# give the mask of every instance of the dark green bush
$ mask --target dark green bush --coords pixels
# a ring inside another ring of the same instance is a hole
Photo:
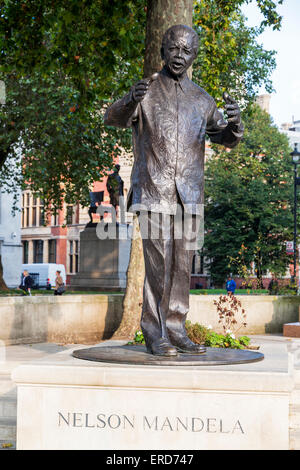
[[[250,338],[246,336],[241,336],[236,339],[232,333],[228,333],[225,335],[216,333],[210,329],[203,326],[198,323],[194,324],[187,320],[186,324],[186,328],[188,336],[194,343],[199,344],[203,344],[208,347],[224,348],[241,349],[247,349],[247,347],[250,343]],[[132,345],[145,344],[145,343],[142,331],[138,330],[135,334],[133,341],[128,343]]]

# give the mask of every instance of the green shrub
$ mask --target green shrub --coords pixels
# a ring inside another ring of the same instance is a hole
[[[222,348],[241,349],[245,349],[245,344],[241,342],[239,338],[235,338],[233,334],[228,333],[225,335],[216,333],[212,331],[209,331],[204,344],[208,347]],[[243,338],[247,338],[248,337],[243,337]]]
[[[136,344],[145,344],[145,342],[143,334],[141,330],[137,330],[139,331],[136,331],[133,341],[128,343],[129,345]]]
[[[250,338],[246,336],[242,336],[235,338],[234,334],[230,333],[223,334],[219,334],[197,323],[194,324],[187,320],[186,324],[186,328],[188,336],[194,343],[199,344],[203,344],[208,347],[222,348],[241,349],[247,349],[247,347],[250,343]],[[138,330],[135,334],[133,341],[132,341],[127,344],[132,345],[145,344],[144,337],[142,331]]]
[[[195,343],[198,344],[204,344],[206,340],[209,330],[205,327],[201,325],[198,323],[192,324],[191,321],[186,321],[186,324],[185,324],[188,337]]]

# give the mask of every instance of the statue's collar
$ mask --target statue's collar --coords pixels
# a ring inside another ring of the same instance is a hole
[[[188,89],[190,81],[186,72],[179,80],[173,79],[175,78],[171,75],[166,66],[164,66],[160,73],[164,81],[168,82],[171,81],[175,84],[175,83],[179,83],[178,84],[184,93],[188,91]]]

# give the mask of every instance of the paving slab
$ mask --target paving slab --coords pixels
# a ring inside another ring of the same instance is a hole
[[[288,338],[281,335],[249,335],[251,339],[251,345],[259,346],[258,351],[264,354],[264,360],[259,362],[242,364],[211,366],[201,366],[202,375],[207,375],[206,380],[211,380],[210,374],[214,374],[214,387],[218,376],[214,372],[230,371],[227,383],[221,384],[230,387],[230,378],[239,375],[239,383],[242,395],[248,386],[248,376],[256,377],[255,382],[258,389],[260,385],[259,375],[262,378],[267,376],[265,390],[276,395],[278,389],[282,390],[289,387],[288,383],[284,385],[294,366],[300,367],[300,339]],[[117,375],[119,380],[119,364],[98,363],[79,359],[72,356],[72,351],[93,346],[104,347],[124,345],[126,341],[107,340],[95,345],[87,344],[66,344],[43,343],[9,346],[5,347],[5,361],[0,364],[0,377],[5,381],[18,366],[25,366],[29,369],[33,364],[45,365],[50,374],[52,364],[61,369],[62,380],[67,376],[62,372],[65,368],[70,376],[74,375],[76,367],[84,375],[88,374],[91,382],[96,384],[101,369],[103,374],[110,374],[112,379]],[[291,448],[299,448],[298,406],[298,394],[292,406],[297,412],[293,418],[294,426],[291,430]],[[125,381],[126,371],[131,375],[136,374],[138,379],[138,370],[129,370],[140,367],[136,365],[124,365],[125,369],[124,373]],[[185,373],[179,365],[176,381],[180,379],[181,374]],[[184,370],[193,370],[198,368],[192,365],[184,366]],[[33,367],[37,374],[43,374],[43,368]],[[155,366],[148,366],[150,377]],[[164,374],[162,371],[159,375],[163,381]],[[59,383],[56,376],[53,383]],[[7,422],[8,429],[12,423]],[[194,374],[190,374],[191,380]],[[10,434],[6,437],[9,439]],[[12,443],[14,448],[13,438]]]
[[[288,372],[289,368],[289,352],[293,352],[298,360],[297,352],[299,351],[299,367],[300,365],[300,339],[292,338],[288,338],[281,335],[255,335],[251,337],[251,345],[255,345],[259,346],[258,351],[264,354],[264,360],[256,363],[225,365],[219,365],[206,367],[202,366],[203,369],[209,369],[212,367],[216,370],[237,370],[264,372],[268,371],[273,372]],[[0,376],[10,374],[14,368],[19,365],[39,362],[49,363],[55,356],[55,362],[62,362],[67,361],[69,365],[79,363],[87,367],[91,367],[91,362],[71,357],[74,350],[90,347],[93,345],[79,344],[69,344],[65,345],[50,343],[37,343],[35,344],[5,346],[5,360],[0,363]],[[126,344],[126,341],[114,340],[106,340],[92,346],[95,347],[106,347]],[[114,364],[107,364],[108,367],[114,367]],[[128,365],[125,367],[136,367],[133,365]],[[296,360],[296,367],[298,363]]]

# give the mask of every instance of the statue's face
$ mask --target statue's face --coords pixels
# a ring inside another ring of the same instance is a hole
[[[191,34],[185,31],[175,31],[172,35],[168,40],[162,52],[162,57],[168,69],[173,76],[178,77],[182,76],[187,70],[191,65],[196,56],[195,51],[193,47],[193,39]]]

